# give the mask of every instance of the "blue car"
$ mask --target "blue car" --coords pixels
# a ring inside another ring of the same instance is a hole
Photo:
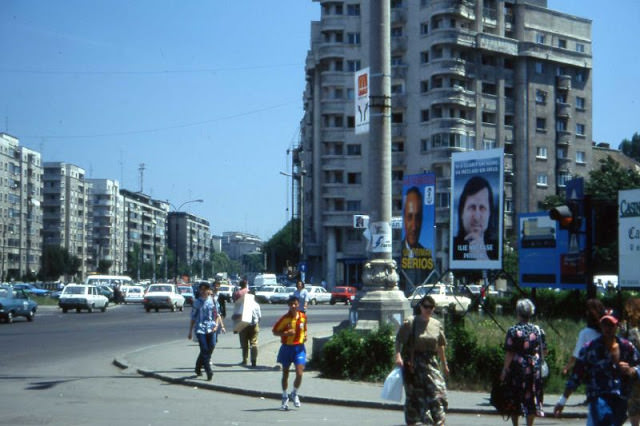
[[[33,284],[29,283],[17,283],[13,285],[14,290],[15,289],[19,289],[23,290],[28,293],[37,296],[45,296],[49,295],[50,291],[39,287]]]
[[[28,293],[21,289],[13,288],[9,286],[3,285],[0,288],[0,317],[7,323],[12,323],[16,316],[24,316],[29,321],[33,321],[38,306],[36,302],[30,299]]]

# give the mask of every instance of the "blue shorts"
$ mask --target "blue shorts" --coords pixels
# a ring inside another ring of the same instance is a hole
[[[306,350],[304,344],[294,345],[287,345],[283,344],[280,348],[277,358],[277,362],[282,364],[284,370],[288,369],[291,363],[295,365],[306,365]]]

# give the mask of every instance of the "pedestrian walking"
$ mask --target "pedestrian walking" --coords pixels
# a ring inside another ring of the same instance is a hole
[[[212,298],[214,302],[217,314],[217,330],[214,336],[214,348],[217,344],[220,334],[227,332],[224,325],[224,320],[226,316],[226,300],[224,296],[219,293],[221,284],[220,280],[216,280],[214,283]]]
[[[247,365],[250,351],[251,366],[255,368],[257,364],[258,348],[259,324],[261,317],[261,309],[259,303],[255,302],[253,304],[251,319],[251,323],[244,328],[239,333],[239,337],[242,350],[242,365]]]
[[[604,314],[604,306],[600,300],[595,298],[591,298],[586,301],[586,326],[579,333],[578,338],[571,357],[562,371],[563,375],[569,374],[572,370],[580,351],[585,344],[601,335],[600,328],[600,319]]]
[[[447,343],[442,323],[431,316],[435,307],[435,300],[430,296],[424,296],[418,304],[420,313],[404,322],[397,332],[395,344],[395,364],[402,368],[405,392],[406,396],[404,409],[405,421],[407,425],[413,425],[419,423],[432,424],[440,426],[445,424],[445,412],[447,405],[446,384],[438,362],[439,358],[445,376],[449,374],[445,351]]]
[[[616,336],[619,320],[611,310],[607,310],[600,320],[601,336],[587,343],[581,350],[568,380],[563,394],[554,407],[554,415],[559,416],[562,412],[567,400],[571,394],[581,383],[585,383],[589,407],[587,424],[595,426],[622,426],[627,416],[627,403],[631,390],[632,381],[638,380],[640,370],[637,366],[640,362],[640,355],[629,340]]]
[[[248,283],[246,279],[242,279],[239,284],[239,289],[233,292],[232,299],[234,303],[243,296],[249,292],[248,285]]]
[[[208,381],[212,380],[213,374],[211,363],[211,355],[215,347],[214,338],[215,333],[218,327],[217,323],[218,317],[213,299],[211,297],[211,290],[208,283],[201,283],[199,287],[198,297],[193,303],[191,312],[188,339],[192,339],[194,327],[200,351],[195,363],[195,372],[196,376],[202,376],[202,369],[204,367]]]
[[[302,280],[298,280],[296,284],[296,290],[293,295],[298,299],[299,303],[298,311],[306,313],[310,299],[308,292],[305,288],[305,284]]]
[[[640,350],[640,298],[631,298],[626,301],[624,310],[625,316],[625,321],[621,331],[621,335],[628,339],[634,346],[636,350]],[[628,402],[628,407],[627,412],[631,426],[640,426],[640,381],[634,379]]]
[[[272,329],[273,334],[281,337],[281,346],[277,358],[278,363],[282,364],[282,377],[281,381],[282,389],[282,399],[281,410],[288,410],[288,402],[292,400],[296,408],[301,405],[298,393],[302,380],[304,370],[306,363],[306,350],[304,344],[307,338],[307,320],[305,312],[299,312],[299,301],[295,296],[291,296],[288,301],[288,312],[284,315],[275,323]],[[289,369],[292,363],[295,367],[295,376],[292,393],[288,395],[288,389]]]
[[[530,299],[519,299],[516,304],[516,314],[519,322],[508,329],[504,345],[505,355],[503,370],[500,375],[500,381],[507,384],[511,395],[517,407],[517,411],[510,413],[513,426],[518,425],[520,415],[525,416],[527,426],[532,426],[536,416],[544,416],[543,409],[543,386],[541,369],[546,349],[546,337],[544,332],[539,326],[532,323],[531,319],[535,312],[535,306]]]

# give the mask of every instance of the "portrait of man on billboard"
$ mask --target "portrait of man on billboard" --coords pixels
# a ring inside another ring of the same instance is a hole
[[[403,285],[400,285],[406,293],[410,293],[414,287],[420,285],[434,268],[433,250],[434,246],[435,197],[435,177],[431,172],[422,174],[406,176],[403,185],[403,201],[401,253],[400,267]]]
[[[460,152],[452,154],[452,197],[450,247],[450,267],[454,269],[501,269],[502,209],[504,155],[501,149]]]

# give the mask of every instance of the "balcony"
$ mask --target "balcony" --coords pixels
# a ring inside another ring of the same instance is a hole
[[[432,58],[430,62],[423,65],[429,75],[443,74],[450,75],[457,75],[463,77],[469,76],[466,68],[467,62],[466,60],[454,58]]]
[[[401,152],[394,152],[390,155],[392,155],[392,167],[396,167],[405,166],[406,164],[406,157],[405,153]]]
[[[399,7],[397,8],[392,8],[391,11],[391,16],[390,20],[392,24],[398,24],[402,23],[402,24],[406,23],[407,19],[407,9],[405,8]]]
[[[329,85],[333,86],[338,85],[344,85],[346,81],[353,81],[353,73],[347,73],[340,71],[323,71],[321,74],[321,85]]]
[[[392,130],[391,128],[392,138],[400,138],[405,136],[405,125],[403,124],[392,124]]]
[[[557,145],[562,146],[569,146],[571,142],[571,134],[568,132],[559,131],[557,135]]]
[[[345,25],[345,15],[329,15],[327,16],[323,16],[320,22],[321,26],[321,31],[336,30],[340,30],[344,29]]]
[[[407,98],[406,94],[400,93],[402,94],[396,94],[392,95],[392,108],[399,108],[403,109],[406,108],[407,104]]]
[[[328,171],[331,170],[344,170],[345,166],[345,158],[342,156],[323,156],[322,161],[322,170]]]
[[[401,53],[406,52],[407,48],[408,41],[407,37],[403,36],[399,37],[392,37],[391,40],[391,52],[394,53]]]
[[[435,89],[427,93],[427,99],[433,104],[453,104],[468,108],[476,108],[475,92],[466,90],[462,88],[456,87],[452,88]]]
[[[570,75],[561,75],[556,77],[557,83],[557,88],[560,90],[564,90],[566,91],[571,90],[571,86],[572,78]]]
[[[319,46],[318,51],[318,55],[319,59],[338,58],[343,58],[345,54],[345,48],[343,44],[331,43],[324,43]]]
[[[324,99],[321,101],[322,109],[322,114],[344,114],[345,108],[349,104],[344,102],[344,100],[340,99]],[[351,112],[352,105],[351,103],[349,110]]]
[[[462,46],[472,48],[476,47],[476,41],[472,32],[464,30],[454,29],[437,29],[429,33],[428,40],[433,45],[441,44]]]
[[[325,141],[336,141],[343,140],[345,133],[344,128],[323,128],[321,131],[321,139]]]
[[[556,104],[556,113],[558,117],[568,118],[571,117],[571,105],[566,103],[558,102]]]
[[[516,56],[518,53],[518,42],[514,40],[501,37],[486,33],[477,33],[476,39],[477,47],[481,49],[504,55]]]
[[[391,75],[392,79],[404,79],[406,78],[408,66],[406,65],[392,65],[391,71]]]

